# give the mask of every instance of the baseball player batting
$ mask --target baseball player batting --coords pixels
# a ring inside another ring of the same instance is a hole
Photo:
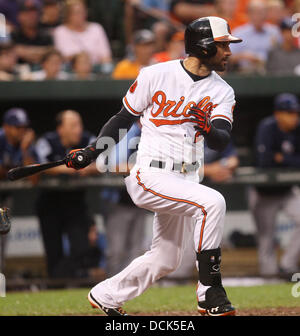
[[[230,43],[240,43],[242,39],[232,36],[227,22],[219,17],[204,17],[194,21],[187,26],[185,33],[186,58],[158,64],[143,68],[124,98],[122,110],[111,118],[101,130],[96,142],[86,148],[73,151],[66,156],[66,166],[78,169],[85,168],[104,151],[99,144],[104,137],[111,137],[118,143],[119,129],[128,129],[140,118],[142,130],[136,163],[125,180],[127,190],[134,203],[138,206],[154,212],[152,245],[149,251],[134,260],[120,273],[99,283],[89,292],[88,299],[93,307],[97,307],[110,316],[127,315],[121,308],[124,303],[140,295],[156,281],[174,270],[180,265],[185,246],[192,243],[190,239],[192,232],[197,259],[197,268],[199,272],[199,279],[197,288],[198,308],[199,313],[215,316],[235,315],[235,309],[229,300],[223,287],[220,270],[221,254],[220,244],[222,236],[226,206],[224,198],[220,193],[199,183],[199,169],[203,162],[203,146],[204,138],[210,148],[221,151],[225,148],[230,139],[235,101],[234,90],[214,71],[224,71],[231,52],[229,47]]]

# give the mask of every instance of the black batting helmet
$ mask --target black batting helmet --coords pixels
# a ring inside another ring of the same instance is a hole
[[[226,42],[237,43],[242,42],[242,39],[232,36],[231,33],[230,28],[226,20],[218,17],[211,16],[197,19],[190,23],[187,27],[185,31],[185,46],[186,54],[193,55],[197,56],[201,58],[206,58],[214,56],[217,52],[217,48],[215,42]]]

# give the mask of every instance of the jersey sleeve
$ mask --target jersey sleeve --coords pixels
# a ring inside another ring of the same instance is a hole
[[[146,108],[151,104],[150,85],[150,80],[148,74],[143,68],[136,79],[127,92],[127,93],[123,99],[123,105],[129,112],[135,116],[141,116]]]
[[[234,108],[236,103],[233,89],[231,88],[229,89],[226,95],[220,104],[214,108],[211,114],[211,121],[217,119],[222,119],[226,120],[232,124],[233,122],[233,114]]]

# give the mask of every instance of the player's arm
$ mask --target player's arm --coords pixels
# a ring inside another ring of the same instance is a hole
[[[195,129],[201,133],[204,137],[206,141],[208,147],[213,150],[222,151],[226,148],[230,141],[231,133],[231,123],[224,119],[214,119],[212,122],[208,113],[203,111],[199,107],[194,107],[190,109],[189,115],[194,116],[193,120],[196,124]]]
[[[77,169],[81,169],[86,167],[92,162],[96,160],[97,158],[106,148],[98,148],[97,144],[101,143],[101,138],[109,137],[113,139],[115,144],[121,140],[119,130],[122,129],[126,130],[126,133],[130,129],[134,122],[136,122],[139,118],[139,116],[135,116],[127,111],[126,107],[122,107],[122,109],[107,122],[102,128],[96,140],[90,145],[85,148],[72,151],[67,155],[66,159],[66,163],[67,167]],[[82,157],[79,162],[78,157]]]
[[[223,119],[216,119],[211,122],[211,125],[210,132],[202,135],[206,138],[205,139],[208,147],[214,150],[221,151],[222,151],[226,148],[230,141],[231,135],[231,124],[227,121]]]
[[[127,131],[122,134],[125,135],[135,122],[138,121],[143,112],[151,104],[152,100],[150,85],[151,83],[151,78],[146,69],[142,69],[134,83],[132,85],[123,99],[123,106],[120,112],[115,115],[103,126],[97,139],[94,143],[84,149],[72,151],[66,156],[66,165],[70,168],[80,169],[84,168],[97,159],[98,156],[103,152],[107,150],[107,148],[102,148],[103,144],[105,143],[104,138],[110,138],[114,140],[113,143],[115,144],[119,143],[121,139],[119,129],[125,130]]]

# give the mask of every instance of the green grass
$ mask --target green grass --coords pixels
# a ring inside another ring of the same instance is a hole
[[[71,289],[69,290],[52,290],[36,292],[8,292],[5,298],[0,298],[0,315],[97,315],[100,311],[91,309],[86,297],[89,289]],[[196,309],[195,286],[180,286],[168,288],[151,288],[139,297],[127,303],[124,307],[129,313],[134,313],[143,312],[148,313],[152,312],[181,311],[193,311]],[[230,287],[226,289],[229,297],[234,304],[238,309],[261,308],[292,307],[300,307],[300,298],[294,298],[291,294],[291,289],[293,284],[280,284],[276,285],[271,285],[248,287]]]

